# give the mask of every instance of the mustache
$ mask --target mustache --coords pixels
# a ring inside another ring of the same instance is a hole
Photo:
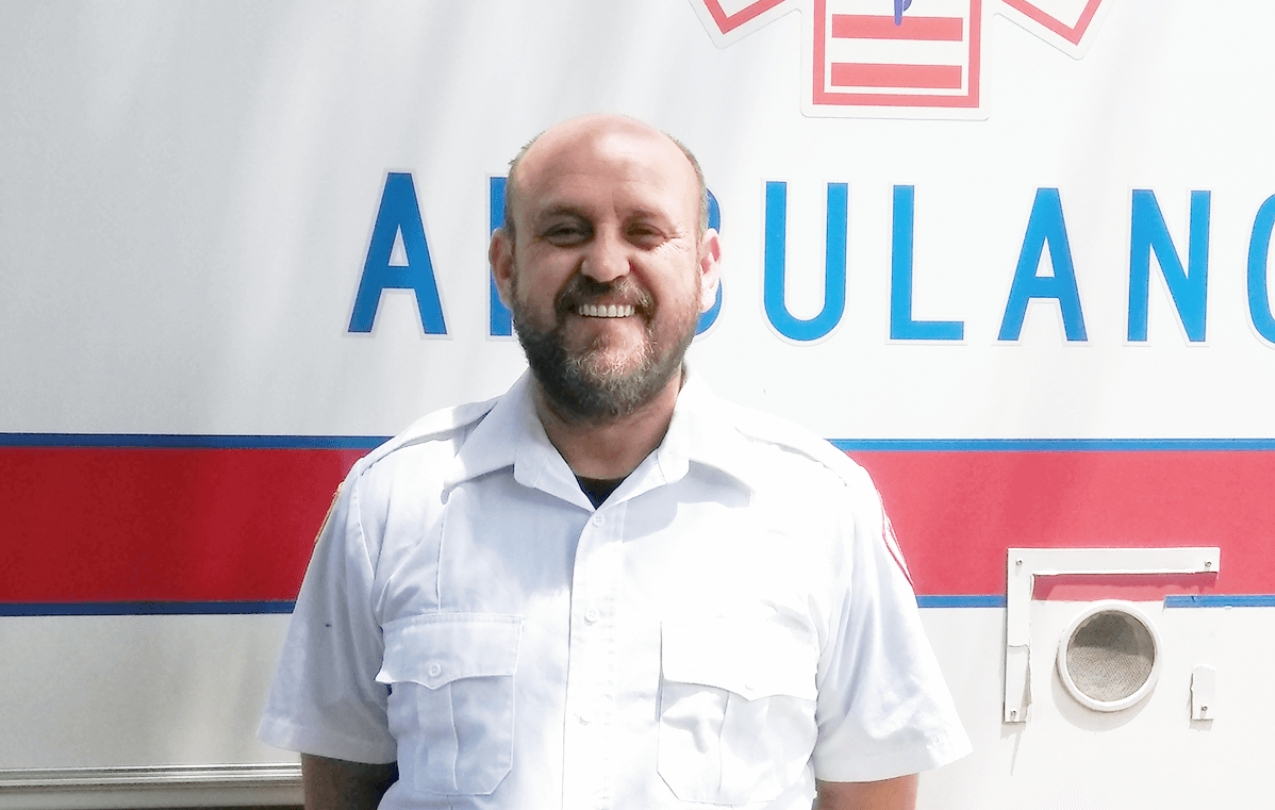
[[[582,274],[577,274],[571,278],[555,298],[555,309],[559,316],[576,311],[579,307],[598,303],[604,300],[608,304],[633,306],[639,313],[649,313],[655,303],[650,294],[636,285],[626,276],[611,282],[602,282]]]

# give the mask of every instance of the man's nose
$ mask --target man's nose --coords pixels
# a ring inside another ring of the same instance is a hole
[[[629,246],[619,235],[602,232],[597,234],[585,254],[581,270],[582,274],[602,283],[609,283],[627,274],[630,270]]]

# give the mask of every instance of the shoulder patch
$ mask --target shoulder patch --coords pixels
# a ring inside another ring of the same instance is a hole
[[[916,589],[911,575],[889,518],[882,506],[883,538],[888,550],[894,561],[902,571],[910,586]]]
[[[322,522],[314,541],[316,547],[324,533],[327,529],[334,513],[344,488],[344,482],[341,483],[335,491],[328,509]]]

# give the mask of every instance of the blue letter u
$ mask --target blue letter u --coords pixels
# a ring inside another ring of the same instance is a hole
[[[767,181],[766,188],[763,299],[766,316],[780,334],[795,341],[812,341],[827,335],[841,320],[845,308],[848,188],[846,183],[828,183],[827,188],[827,212],[824,299],[822,310],[810,319],[797,319],[788,310],[785,297],[786,251],[786,182]]]

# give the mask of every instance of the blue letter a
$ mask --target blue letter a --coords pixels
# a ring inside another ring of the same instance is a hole
[[[387,178],[375,224],[348,331],[366,333],[372,330],[383,289],[406,289],[414,291],[423,329],[426,334],[446,334],[446,328],[412,176],[407,173],[389,173]],[[396,236],[401,234],[407,265],[389,265]]]
[[[1038,188],[1033,205],[998,338],[1002,341],[1015,341],[1019,339],[1027,308],[1031,299],[1053,298],[1059,302],[1067,341],[1086,341],[1086,332],[1058,188]],[[1053,270],[1053,276],[1037,275],[1046,243],[1049,247]]]

